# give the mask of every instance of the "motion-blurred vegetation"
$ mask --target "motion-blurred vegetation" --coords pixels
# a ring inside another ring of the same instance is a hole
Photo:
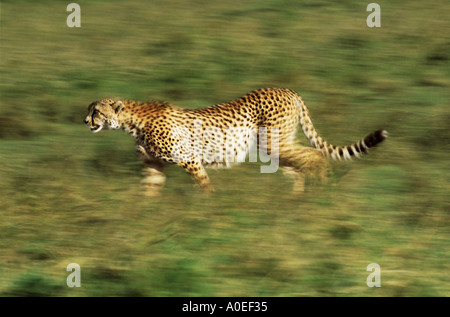
[[[81,28],[69,28],[66,24],[68,1],[1,1],[0,210],[0,296],[450,296],[450,241],[449,126],[450,49],[448,1],[381,1],[381,28],[366,27],[368,1],[292,0],[247,0],[81,1]],[[386,128],[391,137],[362,161],[335,165],[331,183],[323,188],[315,188],[300,196],[292,196],[290,182],[281,173],[260,175],[258,164],[244,164],[235,168],[208,171],[217,190],[212,196],[203,195],[195,188],[189,176],[177,167],[167,167],[168,180],[161,199],[149,199],[140,194],[141,163],[135,155],[132,137],[113,130],[94,135],[82,124],[89,102],[109,95],[139,100],[160,99],[185,107],[201,107],[228,101],[260,87],[286,87],[299,92],[309,106],[314,123],[323,137],[336,144],[347,144],[376,129]],[[66,287],[67,264],[78,263],[81,267],[81,288]],[[378,263],[381,268],[381,288],[369,288],[366,283],[368,263]]]

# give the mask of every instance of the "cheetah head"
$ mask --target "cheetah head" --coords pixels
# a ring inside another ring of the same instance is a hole
[[[118,118],[119,113],[123,110],[123,102],[118,99],[113,99],[107,98],[91,103],[88,108],[88,113],[84,121],[87,126],[90,127],[91,131],[94,133],[98,132],[103,129],[117,129],[121,126],[120,122]]]

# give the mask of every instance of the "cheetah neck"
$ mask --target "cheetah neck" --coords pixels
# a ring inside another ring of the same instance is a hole
[[[144,125],[144,121],[140,114],[139,107],[142,107],[143,103],[132,101],[124,100],[123,102],[124,106],[123,110],[119,113],[118,118],[119,124],[119,128],[136,138],[140,135],[141,130],[142,130]]]

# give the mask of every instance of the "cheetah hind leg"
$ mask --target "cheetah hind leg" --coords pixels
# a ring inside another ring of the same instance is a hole
[[[296,194],[300,194],[304,192],[305,190],[305,174],[301,172],[297,169],[293,167],[289,166],[283,166],[281,168],[284,175],[292,179],[294,183],[293,186],[293,193]]]
[[[148,154],[144,147],[140,145],[136,145],[136,152],[138,156],[145,164],[143,172],[143,178],[141,184],[144,188],[144,194],[149,197],[156,197],[160,196],[160,191],[164,185],[166,177],[163,172],[164,165],[163,162],[152,156]]]
[[[305,182],[306,176],[314,178],[314,183],[322,184],[326,182],[328,169],[328,160],[316,149],[295,144],[295,145],[286,150],[280,149],[280,163],[283,173],[287,176],[293,179],[294,183],[293,193],[303,193],[305,190]]]

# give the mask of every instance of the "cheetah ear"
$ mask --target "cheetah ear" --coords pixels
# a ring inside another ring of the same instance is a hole
[[[119,100],[119,101],[116,102],[114,106],[115,108],[115,113],[117,114],[121,112],[124,108],[123,102]]]

